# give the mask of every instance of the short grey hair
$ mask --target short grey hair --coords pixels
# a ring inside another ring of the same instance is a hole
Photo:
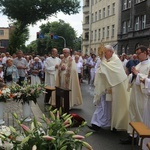
[[[63,52],[65,50],[70,53],[70,49],[68,48],[63,48]]]
[[[114,52],[114,48],[110,45],[106,45],[105,47],[106,49],[111,51]]]

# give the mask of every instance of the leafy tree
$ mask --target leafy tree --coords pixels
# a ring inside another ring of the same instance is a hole
[[[17,33],[18,38],[20,38],[20,37],[26,28],[27,27],[31,24],[35,24],[38,20],[45,19],[59,12],[63,12],[65,14],[73,14],[78,13],[78,12],[80,8],[80,1],[78,0],[0,0],[0,9],[3,14],[6,15],[11,19],[16,21],[21,25],[17,27],[20,28]],[[15,45],[14,48],[15,50]]]
[[[20,49],[25,47],[25,43],[27,39],[28,41],[29,35],[29,31],[27,27],[25,28],[21,28],[21,24],[18,22],[17,22],[13,24],[14,28],[11,32],[9,41],[9,45],[8,49],[11,54],[15,53],[17,49]]]
[[[71,24],[66,23],[62,20],[58,20],[60,21],[55,21],[51,23],[49,22],[46,24],[42,24],[40,27],[41,30],[40,33],[45,35],[45,38],[43,39],[38,39],[38,51],[39,53],[43,52],[46,53],[50,52],[50,50],[54,47],[56,47],[58,49],[59,53],[61,53],[64,46],[64,40],[60,37],[63,37],[64,38],[66,42],[66,46],[72,49],[81,47],[81,42],[79,47],[79,41],[77,47],[77,42],[78,40],[75,41],[75,39],[78,39],[76,36],[76,32],[75,31],[70,25]],[[53,37],[58,36],[58,39],[52,39],[50,38],[52,33],[53,35]],[[43,49],[44,51],[40,50]]]

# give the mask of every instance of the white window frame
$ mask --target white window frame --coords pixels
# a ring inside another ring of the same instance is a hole
[[[0,29],[0,36],[4,36],[4,30]]]
[[[100,11],[99,9],[99,20],[102,19],[101,9]]]
[[[101,36],[101,29],[99,29],[98,32],[98,40],[100,40]]]
[[[135,31],[138,31],[139,29],[140,22],[139,21],[139,17],[138,15],[135,19]]]
[[[142,15],[141,18],[141,29],[145,29],[146,25],[146,15]]]
[[[99,20],[97,18],[97,12],[95,12],[95,21]]]
[[[110,16],[110,5],[108,5],[107,8],[107,16]]]
[[[112,13],[114,16],[115,12],[115,3],[113,3],[112,6]]]
[[[107,38],[109,38],[110,34],[110,28],[111,27],[107,26]]]
[[[98,40],[97,39],[97,30],[95,30],[95,36],[94,41]]]
[[[103,27],[102,30],[102,39],[106,38],[105,37],[105,27]]]
[[[107,17],[106,16],[106,11],[104,7],[103,9],[103,18]]]
[[[127,0],[124,0],[123,3],[123,10],[126,10],[127,8]]]
[[[127,22],[125,21],[124,20],[123,24],[122,28],[123,27],[122,31],[123,29],[123,33],[124,35],[127,31]]]
[[[115,33],[115,25],[113,23],[112,28],[111,38],[112,37],[114,37]]]

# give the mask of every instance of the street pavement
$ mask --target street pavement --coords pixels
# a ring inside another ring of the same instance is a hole
[[[125,132],[127,131],[111,131],[108,129],[101,129],[97,132],[93,132],[93,134],[85,140],[92,146],[94,150],[129,150],[131,149],[131,145],[124,145],[120,144],[119,140],[122,138],[126,137],[129,135]],[[85,81],[81,84],[81,88],[83,100],[83,105],[75,107],[70,110],[70,113],[75,113],[79,115],[85,119],[89,126],[90,124],[91,118],[93,113],[95,109],[95,107],[93,104],[93,99],[94,87],[89,87],[88,83],[84,80]],[[49,113],[45,111],[44,104],[44,96],[43,96],[39,99],[38,100],[38,104],[42,112],[47,115]],[[84,127],[86,128],[83,128],[82,133],[84,136],[87,132],[92,131],[88,127]],[[139,146],[135,146],[136,150],[138,147]]]

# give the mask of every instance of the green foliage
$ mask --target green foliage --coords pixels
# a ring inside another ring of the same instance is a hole
[[[23,35],[27,33],[27,28],[30,24],[34,24],[38,21],[42,19],[46,19],[51,16],[58,13],[58,12],[62,12],[65,14],[75,14],[79,12],[80,6],[80,1],[78,0],[0,0],[0,9],[3,14],[8,16],[11,19],[18,22],[16,23],[18,24],[15,30],[12,34],[10,39],[10,43],[9,50],[11,54],[15,52],[17,51],[15,50],[22,48],[22,46],[25,42],[27,40],[27,36]],[[49,50],[49,44],[48,45],[44,45],[44,47],[38,45],[38,49],[40,53],[40,55],[43,50]],[[46,39],[46,43],[49,43],[47,40]]]
[[[15,53],[16,51],[24,47],[26,40],[28,40],[29,36],[29,31],[27,27],[22,24],[22,23],[18,21],[19,22],[15,22],[14,25],[14,30],[11,32],[9,42],[9,47],[8,49],[11,54]]]
[[[62,49],[64,48],[64,40],[61,38],[55,39],[51,39],[50,36],[51,34],[64,37],[65,38],[67,47],[74,49],[75,48],[76,50],[81,49],[81,42],[80,38],[77,38],[76,35],[76,31],[71,27],[69,23],[66,23],[62,20],[58,20],[60,21],[49,22],[46,24],[42,24],[40,27],[41,31],[39,32],[45,35],[45,38],[43,39],[37,39],[37,50],[39,54],[49,53],[53,47],[56,47],[58,49],[59,53],[62,53]]]
[[[13,149],[16,150],[44,150],[80,150],[84,147],[89,150],[93,150],[91,146],[85,141],[85,138],[91,135],[93,133],[87,133],[84,137],[83,135],[79,135],[79,130],[86,125],[86,122],[83,122],[78,128],[73,131],[71,131],[69,127],[72,125],[72,116],[65,113],[66,114],[61,114],[61,108],[60,110],[54,109],[56,110],[50,110],[50,117],[48,118],[44,115],[43,114],[42,120],[43,122],[41,123],[34,119],[31,124],[31,128],[23,124],[23,122],[19,120],[17,114],[14,113],[13,115],[16,120],[16,121],[23,130],[23,134],[19,134],[13,127],[9,127],[11,132],[6,135],[5,133],[1,132],[0,131],[0,136],[3,142],[8,141],[9,143],[13,143]]]
[[[0,0],[1,11],[2,11],[4,15],[6,15],[10,18],[14,20],[17,20],[24,23],[25,25],[34,24],[39,20],[44,19],[46,19],[50,16],[59,12],[62,12],[66,14],[73,14],[78,13],[78,12],[80,8],[80,1],[78,0]]]

